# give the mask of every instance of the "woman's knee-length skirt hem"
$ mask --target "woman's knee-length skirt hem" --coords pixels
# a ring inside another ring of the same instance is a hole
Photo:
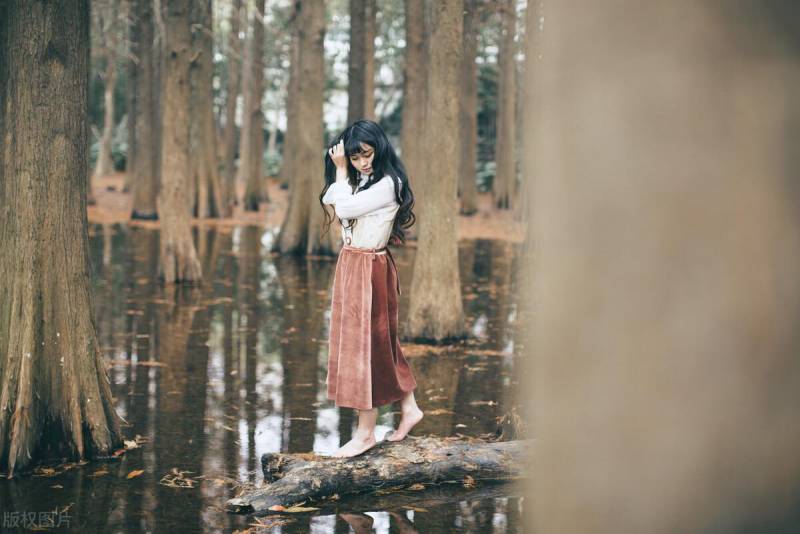
[[[326,382],[328,399],[333,400],[336,406],[365,410],[391,403],[401,399],[417,385],[411,369],[400,347],[398,332],[398,303],[400,291],[396,266],[390,252],[378,253],[372,249],[360,249],[345,245],[339,255],[334,276],[330,326],[328,370]]]

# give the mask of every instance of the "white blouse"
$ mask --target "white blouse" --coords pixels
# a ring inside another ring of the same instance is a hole
[[[322,199],[322,203],[334,205],[336,214],[342,221],[342,238],[344,243],[351,246],[361,248],[381,248],[386,246],[390,237],[395,216],[400,206],[395,198],[393,178],[387,175],[369,188],[362,191],[357,189],[356,193],[352,193],[352,188],[347,181],[335,181],[328,189]],[[365,174],[360,174],[359,189],[368,181],[369,176]],[[346,228],[352,218],[357,221],[352,229]]]

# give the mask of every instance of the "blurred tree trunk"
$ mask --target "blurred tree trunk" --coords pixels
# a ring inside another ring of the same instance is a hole
[[[286,101],[287,124],[283,144],[282,164],[279,174],[282,186],[288,186],[294,175],[295,133],[297,126],[297,89],[299,74],[299,62],[300,58],[299,35],[297,28],[297,13],[295,9],[290,21],[291,28],[290,57],[290,70]]]
[[[243,45],[239,35],[242,10],[242,0],[234,0],[230,18],[230,33],[228,37],[227,64],[228,69],[227,92],[225,110],[224,149],[224,174],[222,190],[222,214],[226,217],[232,216],[233,207],[236,203],[236,192],[235,187],[236,169],[235,164],[238,148],[238,140],[236,124],[236,114],[238,97],[241,89],[242,59]]]
[[[250,50],[248,57],[247,73],[248,81],[244,88],[245,98],[245,114],[248,118],[244,119],[242,133],[242,146],[239,169],[239,180],[246,184],[243,202],[244,209],[250,211],[259,211],[259,202],[268,200],[263,182],[263,148],[264,144],[263,133],[264,116],[261,108],[264,89],[264,64],[263,60],[264,40],[264,16],[266,0],[259,0],[254,16],[252,37],[249,44]]]
[[[88,105],[90,8],[87,0],[39,3],[8,1],[0,3],[0,110],[0,199],[0,322],[0,469],[9,475],[44,457],[109,456],[121,443],[120,428],[97,338],[91,294],[86,201],[88,170]]]
[[[278,126],[279,110],[276,108],[274,111],[274,116],[273,121],[269,124],[267,150],[267,154],[275,154],[277,151],[277,138]]]
[[[193,51],[190,69],[191,102],[190,149],[191,180],[196,184],[196,195],[193,200],[194,208],[198,218],[219,217],[222,202],[215,132],[213,105],[213,12],[211,0],[194,0],[192,4],[192,39]]]
[[[363,118],[374,120],[375,116],[374,92],[375,88],[375,54],[376,8],[375,0],[350,0],[350,47],[348,65],[348,109],[347,124]]]
[[[117,75],[116,63],[117,55],[117,45],[120,29],[116,23],[119,7],[117,0],[109,0],[96,4],[94,14],[97,20],[100,48],[98,55],[104,58],[105,66],[102,77],[104,85],[104,121],[95,168],[93,174],[90,178],[89,193],[89,203],[94,204],[93,184],[95,179],[104,177],[113,173],[114,169],[112,154],[112,145],[114,130],[114,91]]]
[[[436,155],[428,161],[429,174],[437,178],[426,183],[426,201],[420,207],[422,218],[418,234],[418,243],[410,295],[408,318],[405,334],[410,339],[440,341],[464,336],[465,326],[460,285],[456,226],[458,218],[456,203],[460,136],[454,135],[438,135],[442,132],[454,132],[458,130],[460,89],[462,78],[462,53],[463,0],[442,0],[431,5],[429,70],[424,140],[427,150]]]
[[[526,27],[523,48],[525,58],[524,63],[524,81],[533,79],[535,83],[523,83],[521,89],[522,96],[521,109],[523,127],[520,129],[521,153],[526,153],[530,148],[530,142],[531,130],[539,126],[532,121],[531,109],[536,96],[535,85],[539,81],[536,70],[541,58],[541,51],[543,26],[544,8],[544,0],[530,0],[526,9]],[[515,220],[524,222],[530,221],[531,213],[530,193],[534,179],[532,165],[529,157],[521,157],[521,181],[518,202],[515,202],[513,207]],[[524,127],[527,120],[528,128]]]
[[[166,37],[164,51],[164,96],[162,119],[163,136],[161,163],[162,186],[159,195],[159,208],[161,221],[161,275],[166,283],[199,281],[201,277],[201,268],[192,238],[190,227],[189,201],[187,195],[190,176],[189,148],[189,115],[190,93],[189,75],[192,47],[190,28],[190,0],[172,0],[167,4]]]
[[[502,33],[498,57],[499,69],[497,120],[497,133],[495,153],[496,169],[496,175],[493,184],[493,194],[495,206],[502,209],[508,209],[512,207],[512,199],[515,193],[516,173],[515,156],[516,134],[516,115],[515,111],[516,73],[515,59],[516,47],[514,41],[516,21],[515,5],[514,0],[502,0],[499,4],[502,23]]]
[[[459,102],[460,160],[459,173],[459,185],[460,213],[464,215],[471,215],[477,212],[476,162],[477,156],[477,108],[478,104],[477,85],[477,69],[476,65],[478,28],[479,16],[477,0],[465,0],[463,23],[463,46],[464,56],[462,64],[462,96]]]
[[[136,120],[135,118],[138,113],[138,96],[136,92],[137,80],[138,75],[136,62],[129,58],[127,62],[127,81],[126,85],[127,93],[126,97],[127,135],[128,143],[125,167],[125,176],[123,188],[123,192],[128,192],[132,190],[132,177],[135,172],[136,152]],[[134,31],[133,15],[130,15],[128,33],[130,41],[128,46],[131,55],[134,55],[134,46],[132,42]],[[128,5],[133,8],[133,1]]]
[[[323,133],[323,103],[325,78],[323,48],[325,29],[325,2],[298,2],[294,4],[299,43],[296,120],[294,144],[286,149],[293,152],[292,158],[296,158],[290,183],[289,204],[274,250],[284,253],[303,254],[331,254],[330,240],[321,243],[322,209],[319,202],[319,193],[322,189],[324,172],[323,161],[324,150]]]
[[[136,72],[129,83],[129,91],[134,94],[135,106],[129,113],[129,120],[133,125],[133,138],[129,145],[135,147],[129,158],[130,168],[128,172],[133,193],[131,219],[157,219],[156,201],[159,181],[159,134],[160,128],[158,106],[158,64],[160,60],[160,52],[156,42],[155,12],[152,0],[131,0],[131,52],[134,58],[131,62],[131,70]]]
[[[428,70],[427,59],[427,38],[425,16],[425,0],[405,0],[406,31],[406,44],[404,74],[404,98],[402,114],[401,145],[401,153],[415,196],[415,205],[419,208],[424,202],[427,173],[422,164],[422,137],[425,121],[425,108]],[[420,211],[418,208],[415,212],[418,224],[421,222]],[[417,234],[417,228],[412,227],[411,232]]]

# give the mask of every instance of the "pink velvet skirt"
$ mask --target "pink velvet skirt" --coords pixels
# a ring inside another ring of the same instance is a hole
[[[398,335],[398,304],[400,289],[396,266],[390,251],[378,254],[376,249],[364,249],[344,245],[338,257],[334,277],[329,342],[328,371],[326,381],[328,399],[334,400],[336,406],[366,410],[400,400],[417,385],[411,369],[401,350]]]

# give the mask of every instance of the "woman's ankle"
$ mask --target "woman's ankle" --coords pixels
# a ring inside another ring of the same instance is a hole
[[[369,441],[371,439],[375,439],[374,429],[370,431],[357,429],[353,434],[353,438],[363,442]]]

